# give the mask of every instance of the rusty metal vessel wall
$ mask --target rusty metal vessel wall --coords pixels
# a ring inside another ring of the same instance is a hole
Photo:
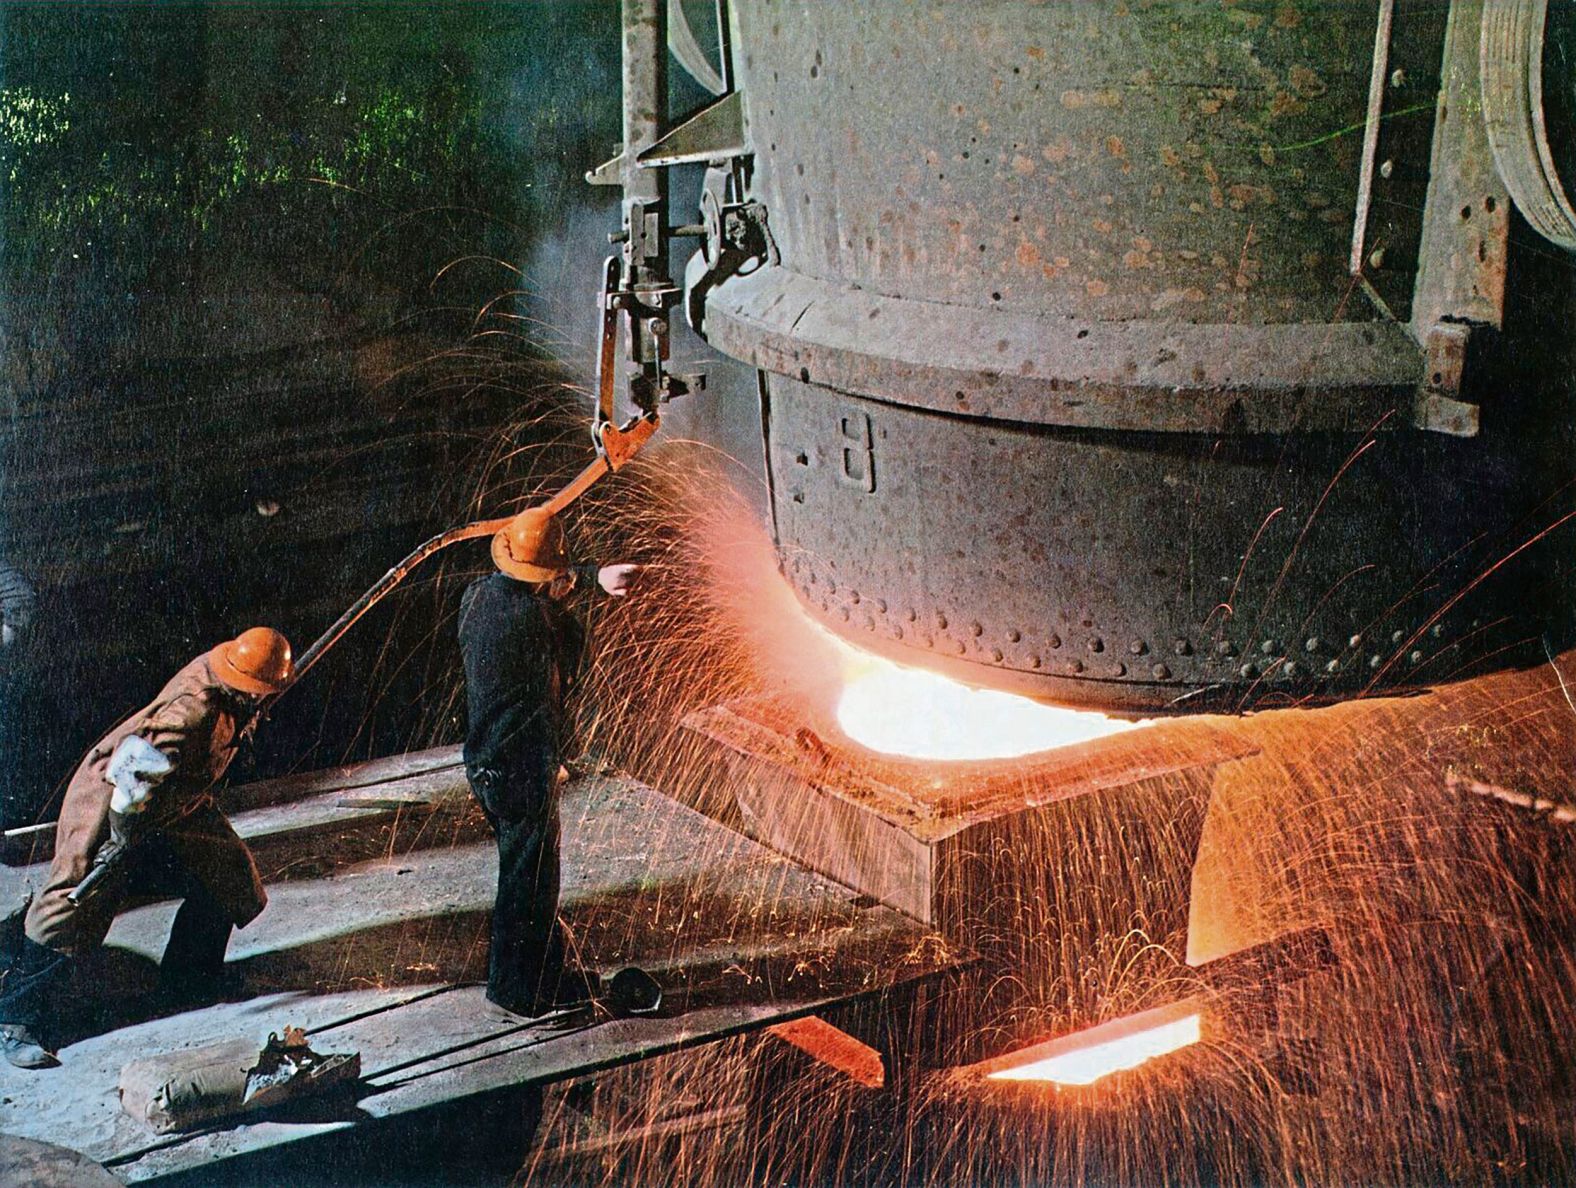
[[[1364,120],[1375,5],[1361,3],[1289,5],[1009,3],[980,4],[739,4],[737,52],[757,156],[756,192],[766,204],[787,263],[795,272],[931,302],[1064,313],[1108,321],[1156,318],[1193,323],[1331,321],[1365,317],[1345,275],[1361,139],[1347,135],[1303,147],[1299,143]]]
[[[1536,348],[1517,353],[1515,324],[1474,362],[1485,418],[1476,436],[1426,431],[1413,414],[1433,364],[1409,322],[1445,12],[1413,5],[1384,85],[1386,166],[1366,198],[1358,192],[1378,5],[1300,3],[802,5],[735,0],[732,48],[753,151],[746,196],[764,206],[774,262],[707,289],[703,330],[713,345],[760,368],[774,519],[784,570],[811,612],[857,642],[987,683],[1060,699],[1130,707],[1186,706],[1205,699],[1337,693],[1436,678],[1544,632],[1559,605],[1532,550],[1516,551],[1552,507],[1571,400]],[[1364,250],[1365,285],[1350,269],[1354,221],[1367,201],[1376,248]],[[1458,216],[1467,230],[1506,219],[1491,193]]]

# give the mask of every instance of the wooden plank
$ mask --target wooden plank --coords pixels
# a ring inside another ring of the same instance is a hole
[[[224,805],[236,810],[286,802],[321,793],[383,785],[410,777],[446,771],[463,784],[461,747],[454,745],[254,782],[234,787],[224,794]]]
[[[117,918],[106,959],[122,967],[114,982],[133,1023],[62,1045],[62,1069],[11,1081],[0,1104],[0,1131],[71,1145],[134,1181],[341,1130],[368,1119],[405,1117],[435,1106],[524,1084],[551,1082],[704,1043],[821,1010],[947,969],[955,955],[923,929],[891,909],[862,907],[853,893],[626,778],[597,776],[571,783],[564,800],[563,916],[586,962],[605,971],[640,963],[665,983],[666,1017],[607,1021],[569,1031],[530,1025],[487,1004],[474,981],[484,976],[487,916],[496,880],[496,848],[463,819],[426,817],[391,838],[387,853],[312,877],[270,882],[270,907],[232,945],[230,967],[244,988],[244,1000],[167,1018],[146,1018],[137,997],[149,985],[175,905],[151,904]],[[120,1112],[113,1091],[120,1066],[136,1056],[276,1030],[288,1023],[312,1029],[318,1049],[361,1051],[367,1088],[351,1115],[290,1122],[266,1119],[164,1143]]]
[[[719,1007],[696,1012],[682,1020],[616,1020],[567,1036],[547,1028],[513,1032],[479,1050],[469,1062],[421,1071],[421,1076],[385,1086],[372,1082],[373,1091],[356,1099],[352,1107],[359,1117],[301,1122],[265,1120],[163,1141],[142,1129],[143,1142],[102,1160],[125,1182],[135,1183],[299,1141],[322,1139],[374,1119],[391,1120],[420,1113],[424,1109],[531,1083],[545,1084],[683,1050],[762,1028],[828,1004],[805,1003],[782,1007]],[[463,1004],[480,1010],[484,1004],[478,989]]]
[[[147,1145],[158,1136],[120,1110],[117,1093],[120,1068],[131,1059],[159,1051],[198,1047],[242,1035],[256,1035],[260,1045],[282,1017],[311,1028],[362,1009],[391,1006],[412,995],[411,987],[312,997],[286,993],[160,1019],[69,1046],[62,1051],[63,1067],[44,1074],[8,1077],[0,1108],[0,1132],[71,1147],[100,1163],[118,1153]]]

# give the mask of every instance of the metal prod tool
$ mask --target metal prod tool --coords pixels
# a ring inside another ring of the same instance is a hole
[[[590,427],[596,458],[545,503],[512,516],[477,521],[448,530],[422,543],[369,588],[298,658],[290,685],[265,699],[260,713],[304,676],[351,627],[423,561],[452,544],[499,533],[522,516],[559,515],[605,476],[623,468],[650,440],[661,424],[657,408],[674,398],[705,387],[703,374],[677,375],[665,370],[670,353],[669,316],[682,291],[666,273],[670,237],[704,234],[703,227],[671,227],[668,222],[666,180],[662,170],[638,159],[662,134],[657,103],[625,104],[624,151],[592,175],[597,182],[623,188],[623,229],[608,238],[622,248],[604,262],[599,298],[601,315],[597,372],[597,396]],[[625,94],[657,94],[661,79],[657,50],[665,43],[666,11],[659,0],[625,0],[626,34],[635,38],[624,57]],[[625,385],[636,413],[621,425],[615,420],[620,324],[624,324],[628,359],[634,366]],[[129,846],[115,850],[113,861],[96,865],[67,898],[79,904],[120,866]]]
[[[430,538],[391,569],[314,642],[296,662],[295,680],[299,680],[351,626],[420,563],[445,547],[460,541],[495,535],[523,516],[542,512],[557,517],[605,476],[621,469],[652,439],[661,422],[655,406],[689,391],[694,378],[682,380],[666,374],[661,364],[666,357],[666,316],[657,316],[642,294],[622,286],[623,269],[618,256],[607,259],[601,298],[602,320],[598,367],[598,393],[591,428],[596,457],[549,500],[512,516],[473,522]],[[619,312],[627,313],[632,354],[643,369],[630,378],[631,396],[640,412],[620,426],[614,422]],[[647,357],[642,335],[662,345]],[[660,324],[661,332],[652,331],[650,323]],[[636,319],[644,319],[647,324],[642,331]]]
[[[602,328],[598,372],[598,396],[591,427],[597,457],[549,500],[515,515],[475,521],[430,537],[390,569],[305,650],[297,662],[289,685],[264,699],[260,714],[297,683],[350,628],[422,562],[452,544],[500,533],[521,517],[543,513],[556,517],[604,477],[623,468],[654,437],[660,422],[654,406],[690,389],[686,384],[666,375],[661,365],[666,356],[666,319],[661,307],[646,305],[647,297],[622,287],[623,269],[617,256],[608,259],[601,298]],[[630,381],[631,394],[640,412],[620,426],[614,420],[619,312],[628,314],[631,353],[643,367]],[[132,844],[115,846],[66,897],[77,907],[92,897],[124,865]]]
[[[508,527],[517,517],[507,516],[464,524],[428,539],[390,569],[305,650],[297,664],[290,686],[265,698],[258,712],[262,714],[301,679],[354,624],[399,584],[420,563],[453,543],[495,535]],[[604,452],[544,506],[557,513],[590,488],[598,479],[625,464],[656,431],[656,417],[635,421],[622,432],[616,430],[616,461]],[[101,861],[97,861],[80,883],[67,894],[67,899],[77,907],[88,901],[123,867],[136,843],[130,842],[110,848]],[[518,515],[538,510],[534,507]]]

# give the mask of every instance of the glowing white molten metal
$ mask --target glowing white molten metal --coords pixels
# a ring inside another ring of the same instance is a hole
[[[1197,1012],[1110,1039],[1092,1039],[1092,1032],[1062,1040],[1063,1050],[989,1073],[989,1079],[1008,1081],[1046,1081],[1070,1085],[1088,1085],[1111,1073],[1135,1068],[1155,1058],[1199,1042],[1201,1038],[1201,1016]]]
[[[836,709],[839,726],[850,739],[876,752],[910,758],[941,760],[989,760],[1011,758],[1100,738],[1145,724],[1109,717],[1101,713],[1046,705],[1018,695],[971,687],[939,674],[903,666],[848,648],[847,678]]]

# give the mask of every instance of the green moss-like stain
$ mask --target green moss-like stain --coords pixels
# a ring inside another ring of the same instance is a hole
[[[207,249],[324,274],[349,261],[399,286],[434,265],[438,239],[448,237],[448,252],[519,250],[521,228],[557,233],[566,203],[586,200],[579,174],[607,155],[618,129],[616,5],[575,1],[550,5],[395,5],[354,3],[289,6],[0,6],[0,250],[7,289],[34,291],[63,253],[91,253],[118,285],[177,284],[181,258]]]
[[[70,94],[65,92],[55,97],[24,88],[0,88],[0,167],[13,187],[26,174],[29,161],[36,161],[43,150],[55,144],[70,132],[71,125],[68,113]]]
[[[26,88],[0,89],[0,165],[9,181],[8,221],[12,237],[46,250],[154,215],[178,218],[189,232],[212,232],[237,200],[271,187],[322,182],[355,190],[390,206],[441,199],[458,162],[481,154],[480,103],[451,86],[419,96],[392,89],[380,90],[347,118],[317,120],[292,129],[264,126],[251,130],[203,125],[191,130],[161,152],[123,151],[134,146],[102,147],[91,119],[74,121],[71,94],[41,95]]]

